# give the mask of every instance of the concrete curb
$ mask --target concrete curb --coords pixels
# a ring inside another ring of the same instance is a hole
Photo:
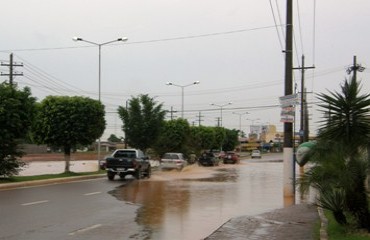
[[[328,240],[328,235],[327,231],[328,221],[324,213],[324,210],[320,207],[318,207],[318,213],[321,221],[320,230],[320,240]]]
[[[106,174],[94,174],[96,175],[91,175],[81,176],[71,177],[57,178],[51,179],[37,180],[20,182],[12,183],[8,183],[0,184],[0,191],[5,190],[9,190],[19,188],[23,188],[37,186],[47,185],[54,184],[71,182],[91,179],[102,178],[106,176]]]

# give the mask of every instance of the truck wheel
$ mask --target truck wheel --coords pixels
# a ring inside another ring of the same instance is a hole
[[[115,173],[110,171],[108,171],[107,174],[108,179],[111,181],[113,181],[115,176]]]
[[[149,167],[146,172],[146,177],[149,178],[151,177],[151,167]]]
[[[140,169],[137,169],[135,172],[135,176],[134,177],[139,180],[140,178],[141,180],[141,174],[142,174]]]

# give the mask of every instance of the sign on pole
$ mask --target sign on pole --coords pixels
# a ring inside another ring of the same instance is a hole
[[[295,112],[295,105],[299,103],[298,96],[298,94],[291,94],[293,95],[288,95],[280,97],[279,99],[282,110],[281,113],[281,118],[280,122],[292,123],[294,122]]]

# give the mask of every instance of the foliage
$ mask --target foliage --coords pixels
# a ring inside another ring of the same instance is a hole
[[[325,113],[318,137],[318,142],[315,146],[309,153],[309,159],[314,165],[299,181],[301,190],[306,190],[308,186],[312,186],[316,188],[320,194],[318,200],[318,204],[324,208],[332,211],[337,222],[341,224],[347,224],[349,217],[355,219],[359,228],[365,228],[370,232],[370,219],[369,206],[365,184],[366,177],[369,167],[366,151],[370,135],[370,124],[369,107],[370,105],[369,94],[363,95],[359,95],[360,87],[354,78],[351,82],[346,81],[341,89],[341,93],[320,94],[319,99],[324,102],[320,106],[324,108],[323,112]]]
[[[213,147],[215,140],[215,135],[213,127],[199,126],[191,126],[190,129],[190,133],[189,148],[194,152],[199,154],[202,150],[206,149],[210,149]]]
[[[111,134],[109,138],[107,140],[111,142],[117,143],[121,142],[121,138],[118,138],[115,134]]]
[[[221,127],[213,127],[214,135],[214,142],[212,148],[213,149],[222,149],[225,139],[226,135],[226,131],[225,128]]]
[[[233,151],[239,143],[238,136],[238,130],[232,129],[234,130],[226,129],[225,130],[225,138],[224,140],[222,149],[225,151]]]
[[[125,133],[127,143],[132,147],[141,149],[146,152],[146,150],[154,144],[159,136],[164,120],[165,112],[162,108],[163,104],[159,104],[153,99],[146,94],[144,95],[139,95],[138,97],[134,97],[129,101],[129,105],[127,107],[119,106],[118,111],[120,117],[123,122],[123,126],[122,129]]]
[[[370,120],[369,116],[370,94],[359,95],[361,88],[359,83],[354,79],[351,81],[346,80],[343,86],[341,86],[342,93],[334,92],[328,92],[331,94],[319,94],[318,98],[324,103],[319,105],[323,108],[324,117],[321,122],[322,126],[320,129],[320,138],[329,140],[334,139],[345,148],[348,155],[352,155],[352,152],[356,152],[368,144],[370,135]]]
[[[65,155],[66,164],[65,171],[69,173],[69,165],[71,149],[76,147],[78,144],[85,145],[89,145],[103,134],[105,127],[105,121],[104,116],[105,114],[104,107],[99,101],[84,97],[52,96],[47,96],[41,103],[38,110],[36,121],[34,122],[33,129],[35,136],[35,140],[39,143],[44,143],[49,145],[62,147]]]
[[[23,164],[22,162],[17,159],[23,155],[18,146],[19,141],[27,136],[30,127],[33,119],[35,108],[35,98],[31,97],[31,92],[29,88],[25,88],[22,90],[18,90],[16,86],[12,86],[6,83],[2,83],[0,86],[0,175],[10,176],[18,173],[19,169]]]
[[[342,225],[336,222],[334,216],[330,212],[326,211],[325,210],[325,215],[328,220],[328,224],[327,229],[328,235],[331,240],[367,240],[369,239],[369,235],[370,234],[361,232],[355,229],[355,226],[351,222],[346,225]]]
[[[154,146],[155,150],[160,156],[167,152],[178,152],[187,153],[187,148],[189,139],[190,131],[190,126],[187,120],[181,118],[175,120],[165,121],[160,133],[159,137]]]

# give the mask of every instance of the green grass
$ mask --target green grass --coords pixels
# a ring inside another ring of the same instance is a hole
[[[43,180],[48,179],[63,178],[81,176],[85,176],[98,174],[102,174],[106,172],[105,170],[98,170],[100,171],[92,172],[80,172],[78,173],[74,172],[55,174],[36,175],[34,176],[14,176],[7,178],[0,178],[0,184],[5,183],[23,182],[26,181]]]
[[[331,212],[327,211],[325,211],[325,216],[327,217],[329,224],[328,222],[328,227],[327,231],[328,231],[329,240],[369,240],[370,238],[370,234],[366,232],[362,232],[354,230],[355,229],[349,226],[343,226],[337,223],[334,218]]]

